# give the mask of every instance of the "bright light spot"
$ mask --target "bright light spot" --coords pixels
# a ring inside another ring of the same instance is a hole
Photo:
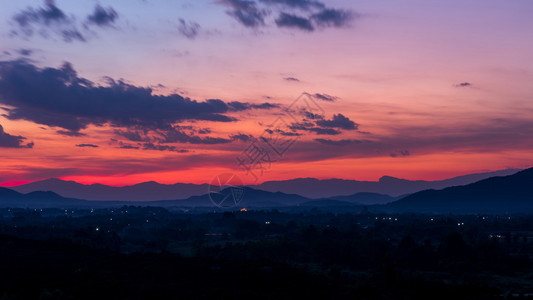
[[[245,212],[249,211],[245,208],[240,209],[241,212]]]

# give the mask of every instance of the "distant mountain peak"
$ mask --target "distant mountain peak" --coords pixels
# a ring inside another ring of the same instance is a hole
[[[47,179],[46,179],[34,182],[32,183],[38,183],[57,184],[65,184],[65,183],[69,184],[84,185],[75,181],[59,179],[60,178],[49,178]]]
[[[47,179],[41,180],[41,182],[64,182],[66,181],[58,178],[49,178]]]
[[[143,182],[133,185],[136,186],[159,186],[164,184],[161,184],[155,181],[145,181],[147,182]]]
[[[383,182],[382,183],[386,182],[390,182],[405,181],[404,179],[401,179],[394,177],[386,175],[385,175],[380,178],[379,177],[379,182]]]

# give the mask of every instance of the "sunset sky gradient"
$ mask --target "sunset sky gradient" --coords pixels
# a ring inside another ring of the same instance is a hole
[[[203,0],[55,1],[6,0],[2,2],[0,33],[0,185],[9,186],[53,177],[85,183],[128,185],[145,181],[203,183],[224,172],[235,172],[247,183],[303,177],[378,180],[383,174],[407,179],[437,180],[470,173],[512,168],[529,168],[533,163],[533,2],[529,0],[503,1],[422,1]],[[240,168],[236,159],[280,117],[287,125],[282,136],[296,138],[295,143],[255,178]],[[305,92],[325,113],[319,116],[298,111],[298,121],[288,116],[290,104]]]

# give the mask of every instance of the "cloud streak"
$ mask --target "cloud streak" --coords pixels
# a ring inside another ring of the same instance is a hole
[[[100,146],[93,144],[76,144],[76,147],[80,147],[83,148],[87,147],[92,148],[97,148]]]

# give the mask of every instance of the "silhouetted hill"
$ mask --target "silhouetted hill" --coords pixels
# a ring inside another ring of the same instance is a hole
[[[186,199],[180,200],[138,201],[90,201],[71,198],[65,198],[53,192],[48,191],[44,192],[40,191],[24,194],[5,188],[0,188],[0,207],[50,208],[52,207],[63,208],[93,208],[116,207],[127,205],[143,206],[164,207],[215,208],[208,195],[192,196]],[[307,203],[307,206],[336,206],[343,201],[325,199],[320,201],[321,203],[312,203],[312,199],[293,194],[287,194],[279,192],[274,193],[243,187],[244,191],[242,201],[235,207],[262,208],[288,207],[297,206]],[[345,202],[352,206],[356,205],[351,203]],[[223,190],[224,193],[229,190]]]
[[[442,190],[427,190],[415,193],[395,202],[374,208],[390,211],[429,212],[496,212],[500,213],[509,212],[533,212],[533,168],[508,176],[494,177],[463,186],[449,187]],[[87,201],[74,198],[66,198],[50,191],[38,191],[24,194],[5,188],[0,188],[0,207],[29,207],[33,208],[54,207],[64,208],[85,207],[106,207],[126,205],[173,207],[214,207],[207,193],[182,200],[136,201]],[[339,196],[315,200],[295,194],[280,192],[272,192],[245,187],[243,200],[239,203],[239,207],[255,208],[270,207],[293,207],[297,206],[310,207],[352,207],[360,205],[371,205],[390,202],[395,198],[386,195],[374,193],[358,193],[347,196]],[[410,181],[388,177],[382,179],[382,182],[391,182],[395,184],[402,182],[412,184]],[[159,183],[149,182],[138,185],[145,186],[159,187]],[[66,182],[70,186],[79,185],[74,182]],[[321,181],[314,179],[308,179],[316,183]]]
[[[64,197],[89,200],[110,201],[142,201],[183,199],[192,196],[205,194],[208,190],[208,184],[203,184],[199,185],[193,184],[176,183],[171,185],[161,184],[153,181],[141,183],[135,185],[120,187],[116,187],[99,184],[84,185],[73,181],[66,181],[54,178],[49,179],[13,187],[10,189],[23,193],[27,193],[35,191],[52,191]]]
[[[440,190],[427,190],[416,193],[384,206],[383,208],[387,210],[397,211],[442,213],[453,212],[471,212],[475,213],[488,212],[497,213],[516,212],[533,213],[533,167],[510,176],[496,177],[483,180],[470,184],[462,186],[451,187]]]
[[[513,174],[521,170],[513,169],[499,171],[466,175],[438,181],[413,181],[386,176],[381,177],[378,181],[363,181],[336,179],[319,180],[314,178],[299,178],[290,180],[278,181],[270,181],[251,187],[257,189],[274,192],[278,191],[291,194],[298,194],[310,198],[327,198],[336,197],[342,195],[351,195],[362,192],[386,194],[393,196],[397,196],[409,194],[428,189],[440,189],[452,186],[463,185],[475,182],[484,179],[496,176],[505,176]]]
[[[40,191],[33,192],[26,194],[19,193],[10,189],[4,188],[0,188],[0,207],[10,207],[33,208],[49,208],[53,207],[58,208],[85,207],[90,207],[92,202],[78,199],[65,198],[53,192],[48,191],[44,192]]]
[[[319,199],[330,198],[344,201],[374,204],[372,201],[361,200],[339,199],[339,196],[352,196],[358,193],[376,193],[390,195],[395,197],[429,189],[440,189],[451,186],[464,185],[495,176],[504,176],[516,173],[520,170],[509,169],[500,171],[461,176],[439,181],[413,181],[384,176],[378,181],[363,181],[336,179],[319,180],[314,178],[302,178],[280,181],[271,181],[256,185],[250,186],[250,188],[271,192],[281,192],[287,194],[294,194],[313,199]],[[168,185],[151,181],[123,187],[116,187],[99,184],[84,185],[73,181],[67,181],[54,178],[12,187],[11,189],[21,193],[27,193],[35,191],[52,191],[64,197],[89,200],[108,201],[150,201],[184,199],[194,196],[201,196],[208,192],[208,184],[189,184],[179,183]],[[361,195],[354,198],[365,198]],[[386,201],[384,198],[378,201]]]

